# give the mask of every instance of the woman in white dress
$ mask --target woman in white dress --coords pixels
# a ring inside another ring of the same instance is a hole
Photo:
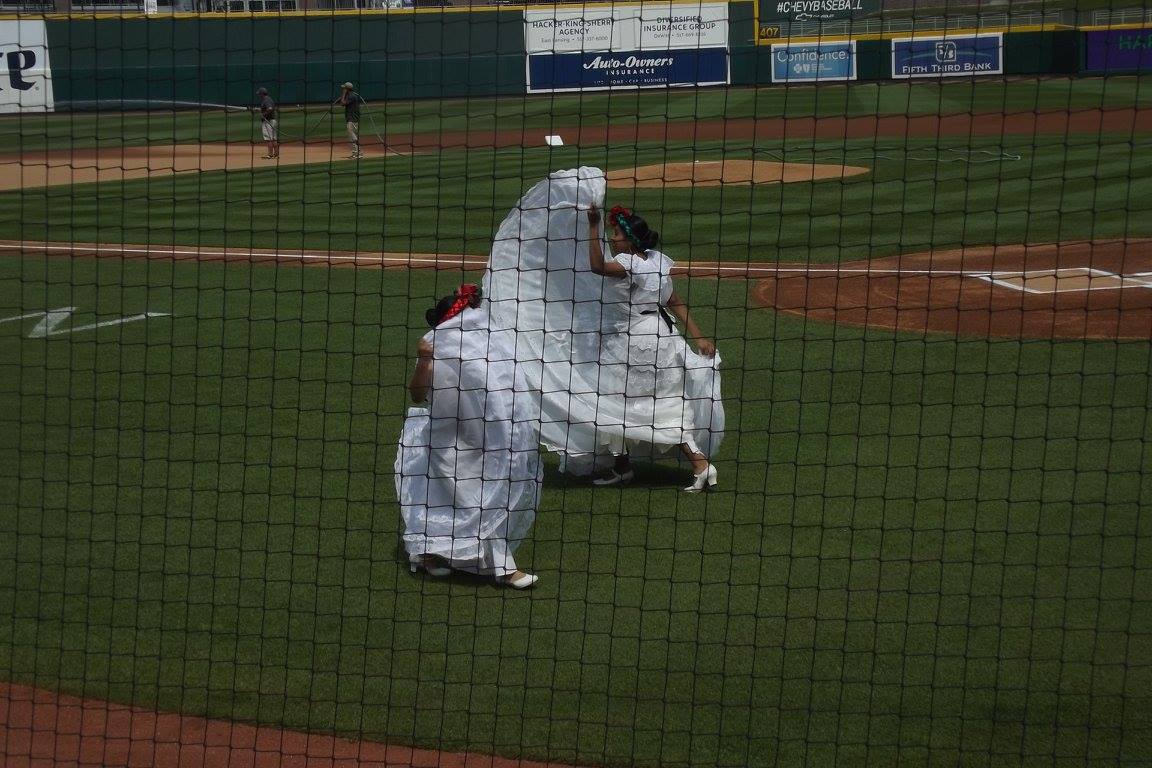
[[[629,292],[614,332],[602,335],[600,361],[600,398],[616,396],[624,399],[623,441],[614,446],[615,465],[607,474],[593,482],[598,485],[614,485],[630,483],[634,475],[627,449],[628,442],[643,442],[658,446],[677,446],[694,467],[694,482],[684,490],[697,493],[716,486],[718,473],[692,437],[693,431],[709,426],[693,423],[695,410],[686,402],[685,379],[686,356],[691,353],[669,315],[681,323],[702,357],[715,357],[716,345],[700,331],[683,300],[675,292],[671,275],[674,261],[656,249],[660,237],[643,219],[624,207],[616,206],[607,214],[613,258],[606,259],[602,248],[601,211],[593,203],[587,214],[590,230],[589,262],[591,271],[606,278],[627,281]]]
[[[497,582],[520,590],[532,586],[539,577],[519,570],[512,555],[533,525],[543,473],[538,451],[539,422],[538,405],[525,387],[515,359],[515,330],[492,330],[488,309],[477,286],[467,284],[429,310],[426,317],[433,329],[419,341],[417,364],[408,386],[413,403],[428,403],[428,409],[410,409],[396,462],[397,490],[405,527],[403,539],[412,570],[443,577],[456,570],[494,577]]]

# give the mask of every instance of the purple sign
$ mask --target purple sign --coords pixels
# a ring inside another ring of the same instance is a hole
[[[1152,28],[1118,29],[1102,31],[1090,31],[1085,33],[1085,47],[1084,72],[1100,73],[1152,71]]]

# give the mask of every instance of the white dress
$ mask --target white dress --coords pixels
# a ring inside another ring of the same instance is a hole
[[[627,299],[616,306],[617,319],[612,329],[601,336],[599,443],[615,455],[630,450],[629,446],[652,445],[658,454],[685,443],[692,451],[700,451],[694,437],[697,428],[695,410],[686,402],[685,375],[689,355],[697,357],[677,330],[666,307],[673,291],[672,271],[674,261],[659,250],[650,250],[642,255],[621,253],[612,258],[628,272],[622,280],[628,285]]]
[[[410,408],[396,461],[396,485],[405,527],[403,542],[412,561],[426,554],[440,556],[456,569],[497,576],[511,575],[518,569],[512,555],[532,526],[541,488],[542,468],[538,451],[539,397],[529,390],[515,359],[515,331],[491,331],[487,308],[468,309],[423,336],[433,347],[432,379],[428,408]]]
[[[540,445],[561,456],[563,470],[583,475],[612,464],[612,456],[626,450],[639,459],[680,454],[672,449],[682,443],[695,444],[705,455],[713,456],[723,439],[725,418],[721,396],[720,355],[710,358],[696,354],[679,334],[666,329],[659,314],[643,314],[671,295],[671,260],[660,253],[659,258],[635,259],[629,280],[599,276],[590,271],[587,211],[593,203],[603,208],[607,182],[601,168],[585,167],[554,172],[526,192],[504,219],[496,235],[484,280],[484,294],[490,302],[493,327],[516,329],[518,358],[532,387],[541,391]]]

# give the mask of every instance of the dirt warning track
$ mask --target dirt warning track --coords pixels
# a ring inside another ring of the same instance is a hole
[[[567,765],[498,757],[476,753],[454,753],[384,744],[148,710],[97,700],[80,698],[14,684],[0,683],[0,756],[4,768],[44,768],[62,766],[77,768],[320,768],[575,768]]]

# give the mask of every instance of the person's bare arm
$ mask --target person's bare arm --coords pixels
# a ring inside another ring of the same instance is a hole
[[[412,402],[417,403],[425,402],[431,385],[433,360],[433,347],[427,342],[422,339],[417,348],[418,360],[408,385],[408,387]]]
[[[699,354],[708,357],[715,356],[716,348],[714,342],[705,336],[692,318],[687,305],[674,290],[667,303],[667,308],[683,325],[689,339],[695,342]]]
[[[587,214],[590,227],[589,262],[591,271],[599,275],[621,278],[627,276],[627,270],[620,264],[614,260],[605,260],[602,243],[603,239],[601,228],[601,213],[598,207],[593,203]]]

